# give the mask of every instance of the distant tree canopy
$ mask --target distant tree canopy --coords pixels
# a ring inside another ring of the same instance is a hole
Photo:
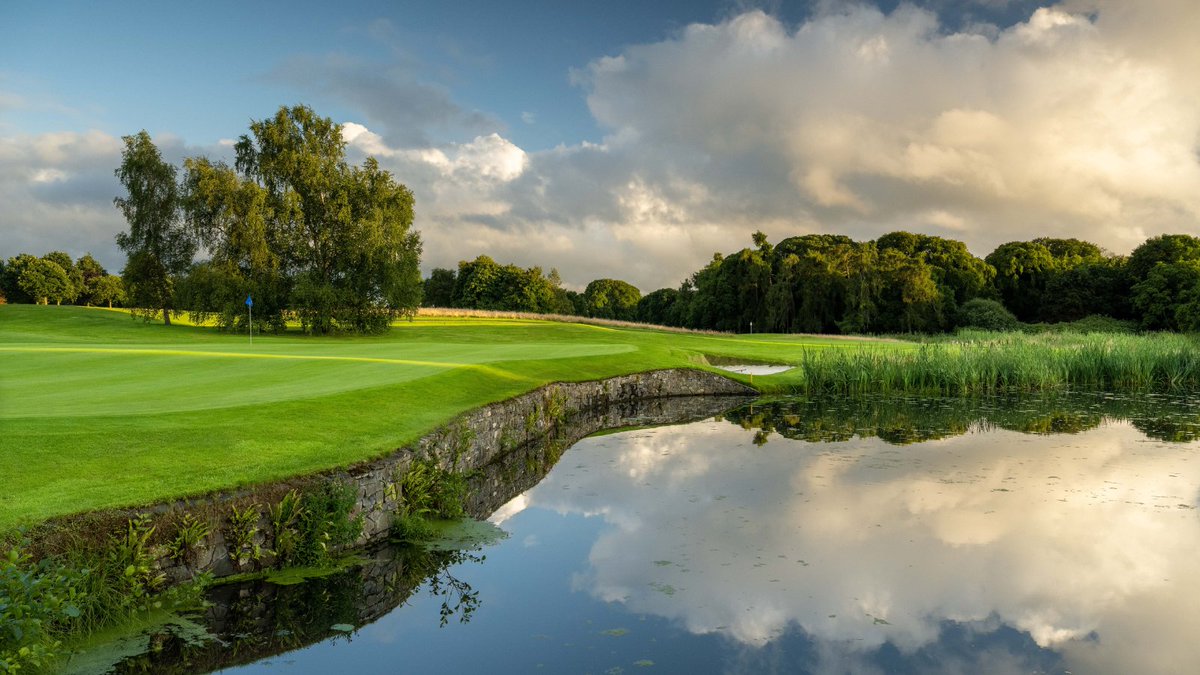
[[[986,257],[986,262],[996,269],[996,288],[1007,307],[1022,321],[1058,321],[1077,318],[1100,311],[1110,311],[1109,306],[1089,292],[1080,294],[1080,288],[1095,277],[1097,281],[1108,272],[1116,273],[1117,269],[1094,244],[1074,239],[1039,238],[1029,242],[1012,242],[1002,245]],[[1119,286],[1122,281],[1113,279]]]
[[[1017,327],[1017,321],[1053,323],[1078,320],[1093,314],[1138,321],[1147,330],[1200,330],[1200,239],[1186,235],[1165,235],[1148,240],[1128,257],[1108,255],[1092,243],[1075,239],[1042,238],[1003,244],[982,260],[970,254],[963,242],[907,232],[891,232],[867,243],[829,234],[795,236],[772,245],[762,233],[753,233],[753,246],[728,255],[719,254],[675,289],[658,289],[640,300],[636,314],[639,320],[694,328],[743,331],[788,332],[847,333],[940,332],[960,325]]]
[[[124,288],[119,277],[113,277],[88,253],[73,262],[67,254],[61,251],[52,251],[39,258],[24,252],[5,261],[0,261],[0,295],[6,302],[15,303],[61,304],[65,302],[87,305],[105,303],[122,304],[124,297]],[[97,294],[101,284],[106,285],[99,300]]]
[[[253,296],[255,316],[280,331],[289,317],[297,317],[306,333],[384,331],[395,317],[415,314],[423,288],[419,274],[420,238],[412,228],[414,195],[369,157],[360,167],[347,165],[341,127],[304,106],[282,107],[272,118],[251,122],[250,131],[235,144],[235,166],[201,157],[185,159],[183,180],[176,184],[174,167],[164,162],[145,131],[126,139],[126,153],[118,173],[130,196],[115,200],[130,222],[130,232],[118,235],[118,242],[129,256],[124,275],[128,302],[168,315],[174,307],[185,307],[202,319],[214,318],[223,329],[244,329],[246,296]],[[207,260],[194,261],[198,248],[210,255]]]
[[[537,313],[547,313],[627,320],[638,320],[640,290],[622,280],[602,279],[591,282],[583,294],[564,289],[558,272],[555,268],[545,275],[540,267],[522,268],[513,264],[501,265],[484,254],[472,260],[459,262],[457,270],[435,268],[424,282],[424,306],[498,310]]]
[[[991,296],[994,269],[969,253],[962,242],[898,231],[872,242],[857,242],[841,235],[810,235],[788,238],[772,246],[761,232],[753,235],[754,246],[726,256],[718,254],[674,293],[655,291],[641,300],[637,315],[674,325],[732,331],[790,332],[874,332],[941,331],[953,326],[958,305],[973,297]]]
[[[589,283],[583,294],[587,315],[591,317],[630,321],[636,318],[638,302],[641,298],[641,293],[637,288],[624,281],[613,279],[598,279]]]
[[[574,314],[571,292],[562,288],[558,271],[553,269],[545,275],[540,267],[522,268],[513,264],[500,265],[485,254],[471,261],[460,261],[457,271],[443,268],[434,269],[424,283],[426,293],[423,304],[427,306],[514,311],[518,312]]]

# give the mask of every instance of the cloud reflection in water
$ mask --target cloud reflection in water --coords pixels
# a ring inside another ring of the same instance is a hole
[[[1091,672],[1178,672],[1200,661],[1195,598],[1200,596],[1200,570],[1194,562],[1200,543],[1196,505],[1200,479],[1197,445],[1152,442],[1126,422],[1111,422],[1079,434],[1035,436],[997,429],[901,447],[867,437],[832,443],[810,443],[774,436],[757,448],[752,432],[720,421],[595,437],[577,444],[546,479],[504,512],[509,518],[523,507],[602,517],[609,526],[591,547],[589,568],[575,574],[575,588],[633,611],[671,618],[693,632],[722,634],[749,650],[761,649],[797,626],[814,641],[820,669],[845,667],[886,645],[907,654],[937,649],[951,627],[988,634],[1006,626],[1028,634],[1038,646],[1059,652],[1069,668]],[[1021,669],[1019,654],[988,656],[989,670]]]

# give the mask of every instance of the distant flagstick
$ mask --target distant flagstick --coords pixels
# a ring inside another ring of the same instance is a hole
[[[248,294],[247,298],[245,302],[248,308],[249,319],[249,323],[250,343],[252,346],[253,338],[253,330],[252,309],[253,303],[251,295]]]

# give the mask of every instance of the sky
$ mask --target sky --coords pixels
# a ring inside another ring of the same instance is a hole
[[[866,240],[899,229],[960,239],[981,257],[1005,242],[1047,236],[1084,238],[1122,255],[1150,236],[1170,232],[1200,233],[1200,7],[1194,0],[1066,0],[1055,4],[1022,0],[816,1],[462,2],[119,3],[15,2],[0,5],[0,257],[62,249],[75,257],[90,252],[114,272],[124,264],[113,237],[127,226],[114,206],[122,136],[147,129],[169,162],[195,156],[230,159],[232,141],[282,106],[302,103],[342,124],[350,162],[372,156],[414,191],[425,272],[485,253],[502,262],[558,269],[569,288],[607,277],[624,279],[647,291],[678,284],[713,256],[746,247],[757,229],[772,239],[828,231]]]

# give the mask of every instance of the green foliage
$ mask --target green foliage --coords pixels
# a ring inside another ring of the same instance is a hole
[[[80,616],[80,603],[86,599],[80,582],[86,572],[67,568],[56,559],[50,558],[35,562],[20,546],[13,546],[0,559],[0,673],[47,668],[61,654],[63,629]]]
[[[347,166],[341,126],[303,106],[283,107],[270,119],[254,121],[236,145],[236,171],[198,159],[188,165],[189,220],[206,241],[215,242],[220,253],[212,260],[257,289],[288,287],[288,304],[298,315],[304,331],[321,334],[340,331],[378,332],[386,329],[395,317],[411,317],[420,303],[421,285],[418,264],[422,244],[412,228],[414,195],[369,157],[362,166]],[[275,282],[281,270],[287,283]]]
[[[588,311],[587,315],[592,317],[631,321],[636,318],[637,306],[642,294],[637,288],[626,282],[614,279],[597,279],[588,284],[583,294]]]
[[[129,224],[130,230],[117,234],[117,243],[129,258],[122,274],[128,299],[133,306],[143,309],[147,319],[161,312],[165,323],[169,324],[172,312],[177,311],[174,299],[174,277],[184,272],[192,260],[197,248],[196,240],[185,228],[180,220],[180,200],[176,177],[176,168],[165,161],[145,130],[135,135],[123,137],[122,164],[114,171],[128,195],[113,199]]]
[[[89,305],[110,302],[117,298],[97,298],[98,290],[98,284],[109,275],[107,270],[89,253],[80,257],[75,263],[75,267],[78,271],[80,284],[80,292],[75,302]]]
[[[192,553],[205,541],[210,533],[210,528],[207,522],[197,519],[190,513],[186,513],[179,524],[175,537],[168,543],[167,548],[170,557],[180,564],[189,564]]]
[[[457,276],[455,270],[443,268],[434,268],[431,273],[430,277],[424,281],[422,305],[428,307],[452,307]]]
[[[1200,259],[1169,263],[1160,261],[1150,270],[1144,279],[1133,286],[1132,303],[1141,320],[1141,326],[1148,330],[1178,330],[1182,327],[1191,331],[1200,326],[1193,319],[1197,314],[1197,297],[1200,286]]]
[[[401,503],[399,512],[405,515],[451,519],[461,518],[464,514],[464,502],[466,495],[466,479],[462,474],[444,470],[431,461],[414,461],[399,483]]]
[[[681,294],[679,290],[671,288],[664,288],[652,292],[644,296],[639,300],[636,313],[636,320],[640,322],[661,325],[669,325],[676,324],[676,305],[680,302]]]
[[[165,575],[156,568],[156,558],[151,551],[149,541],[155,530],[149,515],[141,514],[128,523],[125,536],[113,539],[110,543],[108,553],[109,573],[118,572],[121,583],[116,584],[118,588],[124,591],[124,597],[118,605],[130,609],[146,609],[151,596],[162,588],[166,580]]]
[[[270,510],[270,518],[275,539],[273,551],[280,566],[285,566],[297,558],[297,552],[303,540],[300,528],[300,523],[307,520],[306,512],[301,495],[294,489],[288,492],[279,502],[273,505]]]
[[[73,302],[83,293],[84,280],[82,274],[68,254],[62,251],[52,251],[43,256],[44,260],[57,264],[65,272],[67,279],[67,284],[64,292],[55,299],[56,304],[60,304],[64,301]]]
[[[1132,283],[1139,283],[1146,280],[1154,268],[1160,263],[1169,264],[1200,261],[1200,238],[1191,235],[1177,234],[1165,234],[1148,239],[1130,254],[1127,267]]]
[[[961,327],[972,328],[993,331],[1010,331],[1017,330],[1021,325],[1014,315],[1005,308],[1003,304],[995,300],[980,298],[975,298],[963,304],[958,310],[957,325]]]
[[[303,493],[298,502],[292,494],[287,495],[272,511],[272,519],[276,527],[276,560],[279,567],[300,566],[317,566],[329,560],[330,554],[355,542],[362,533],[363,515],[354,513],[357,502],[357,491],[353,485],[331,480]]]
[[[430,518],[445,519],[459,519],[465,515],[465,501],[467,489],[466,478],[460,473],[443,470],[431,461],[414,461],[400,480],[400,502],[391,527],[391,535],[394,540],[405,542],[415,542],[427,540],[433,536],[433,530],[428,522]]]
[[[21,265],[17,283],[20,290],[39,304],[48,304],[52,301],[56,304],[73,298],[73,287],[66,271],[55,261],[45,258],[28,260]]]
[[[438,293],[438,299],[445,300],[445,289],[452,280],[453,285],[447,306],[463,308],[501,310],[540,313],[572,313],[557,271],[553,270],[546,276],[539,267],[521,268],[512,264],[500,265],[489,257],[481,255],[472,261],[459,261],[457,274],[449,270],[435,270],[429,281],[431,292]]]
[[[1022,327],[1025,332],[1032,333],[1047,332],[1072,333],[1102,333],[1131,335],[1138,332],[1138,324],[1132,320],[1119,319],[1102,315],[1090,315],[1078,320],[1053,324],[1029,324]]]
[[[259,522],[261,514],[259,510],[258,504],[248,504],[240,510],[235,504],[231,508],[231,513],[228,519],[229,526],[225,534],[226,546],[230,558],[239,569],[260,560],[268,553],[257,540],[260,531]]]
[[[89,301],[99,304],[105,304],[110,308],[115,305],[124,306],[126,302],[126,295],[121,277],[114,275],[107,275],[96,280],[92,288]]]

